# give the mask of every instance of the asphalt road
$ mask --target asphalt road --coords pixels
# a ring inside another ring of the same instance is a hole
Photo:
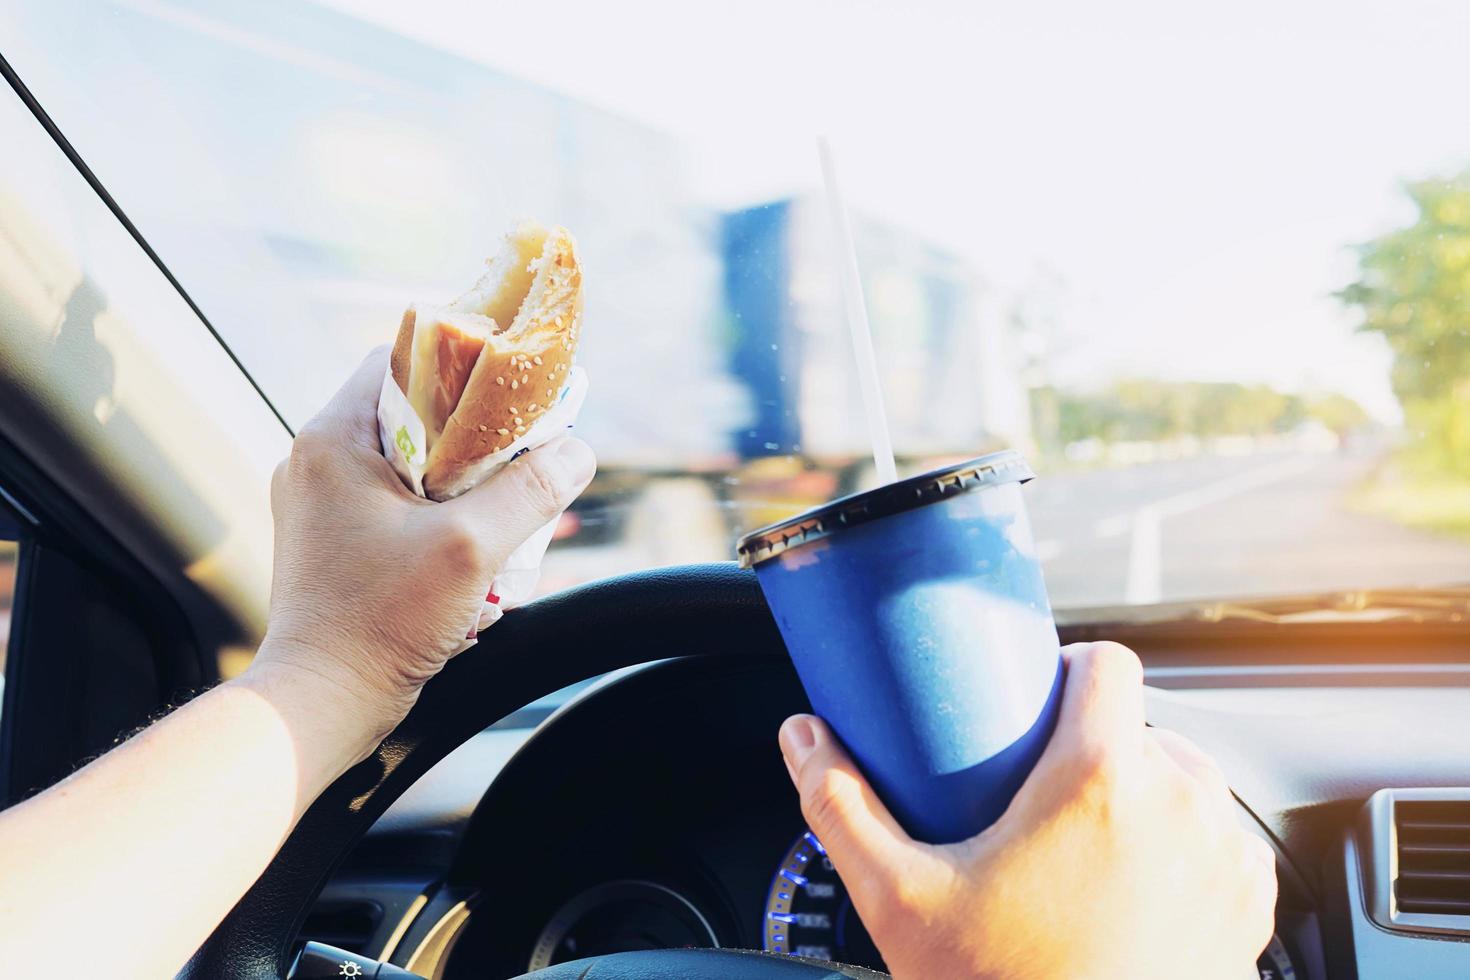
[[[1203,457],[1044,477],[1026,486],[1027,498],[1053,604],[1059,608],[1209,598],[1470,582],[1470,544],[1401,526],[1350,508],[1348,495],[1375,463],[1374,455],[1281,453],[1226,458]]]

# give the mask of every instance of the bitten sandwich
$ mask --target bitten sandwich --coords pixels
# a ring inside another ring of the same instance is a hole
[[[484,459],[509,447],[554,405],[566,386],[578,340],[582,309],[582,277],[574,240],[567,229],[526,223],[509,235],[478,284],[444,308],[416,305],[405,312],[391,356],[391,376],[425,426],[427,458],[423,479],[424,493],[431,499],[444,499],[463,487],[467,475]]]

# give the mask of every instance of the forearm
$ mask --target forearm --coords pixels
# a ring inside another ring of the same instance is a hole
[[[367,751],[375,733],[363,730],[340,691],[326,677],[257,669],[202,696],[46,792],[0,815],[0,941],[10,975],[31,976],[102,966],[111,978],[159,978],[173,975],[261,873],[302,812],[325,786]]]

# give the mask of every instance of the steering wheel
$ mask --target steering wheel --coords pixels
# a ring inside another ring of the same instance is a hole
[[[434,764],[488,725],[541,696],[600,673],[667,657],[667,645],[650,642],[652,636],[701,637],[683,656],[741,656],[785,649],[752,573],[723,563],[654,570],[599,582],[542,599],[508,613],[477,646],[451,661],[423,690],[413,709],[371,756],[336,780],[306,812],[267,869],[178,976],[190,980],[284,980],[292,943],[317,895],[346,855],[381,814]],[[884,977],[874,971],[761,952],[680,949],[611,954],[552,967],[526,975],[537,980],[652,980],[665,977],[686,980],[806,980]]]

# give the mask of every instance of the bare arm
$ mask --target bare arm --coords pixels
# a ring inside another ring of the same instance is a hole
[[[265,670],[251,672],[204,695],[52,789],[0,815],[0,944],[17,976],[48,976],[90,962],[119,977],[158,978],[174,974],[263,869],[308,802],[359,755],[364,739],[360,724],[323,725],[323,714],[350,708],[344,697],[317,684],[277,683]]]
[[[248,672],[200,697],[50,790],[0,815],[0,955],[8,975],[30,977],[92,971],[118,978],[172,977],[261,873],[306,807],[334,779],[366,755],[411,707],[420,688],[460,647],[475,621],[494,570],[517,545],[568,504],[592,477],[591,450],[576,440],[562,439],[525,456],[489,483],[445,505],[428,503],[405,492],[378,451],[374,410],[387,352],[371,355],[323,412],[303,430],[272,483],[276,552],[269,634]]]

